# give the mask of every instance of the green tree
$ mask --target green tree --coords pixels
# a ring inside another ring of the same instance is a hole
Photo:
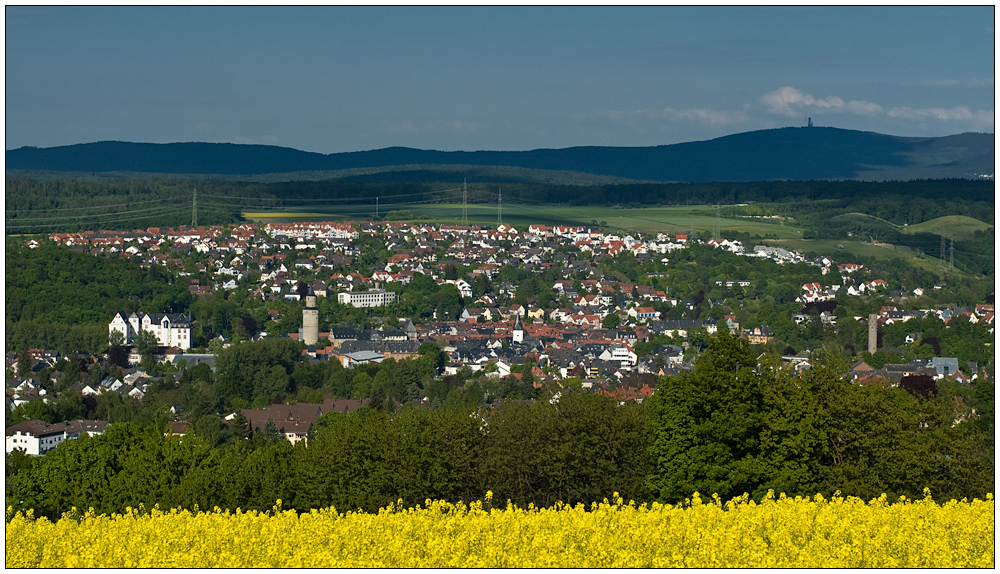
[[[141,330],[136,337],[135,344],[136,350],[139,354],[141,358],[143,368],[148,371],[152,369],[156,361],[156,353],[159,346],[159,341],[155,334],[147,330]]]
[[[681,372],[677,377],[664,377],[654,395],[649,399],[652,437],[651,452],[656,466],[646,482],[659,501],[678,502],[695,492],[716,494],[726,498],[754,491],[761,483],[765,467],[760,445],[760,436],[763,424],[764,393],[761,378],[755,371],[757,364],[746,343],[723,332],[710,338],[707,350],[697,359],[695,372]]]
[[[17,375],[23,377],[31,375],[31,367],[32,361],[27,346],[23,346],[18,350],[17,369]]]
[[[509,499],[518,505],[548,505],[560,501],[570,504],[593,502],[618,491],[625,499],[648,500],[648,495],[644,483],[645,476],[650,469],[646,448],[646,419],[643,405],[618,406],[614,400],[600,395],[564,392],[559,398],[530,405],[517,401],[506,401],[486,416],[478,471],[480,491],[492,490],[498,500]]]
[[[124,345],[125,339],[124,334],[120,330],[114,329],[116,330],[112,330],[109,336],[109,346],[112,347],[120,346]]]
[[[620,324],[620,320],[616,313],[609,313],[602,321],[602,327],[606,329],[614,329]]]
[[[141,504],[148,508],[166,498],[166,494],[179,484],[184,475],[208,455],[209,448],[194,437],[165,437],[161,430],[152,426],[142,427],[134,423],[108,425],[102,435],[65,441],[34,463],[31,469],[20,473],[7,484],[7,499],[18,509],[34,508],[36,515],[57,518],[72,507],[91,508],[102,514],[122,512],[129,506],[136,508]]]
[[[301,343],[290,339],[266,339],[234,345],[220,351],[217,356],[216,365],[217,379],[214,390],[216,398],[221,404],[226,404],[236,399],[266,405],[274,396],[289,392],[289,373],[293,372],[296,365],[303,360]]]

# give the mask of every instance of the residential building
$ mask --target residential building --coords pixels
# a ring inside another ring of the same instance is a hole
[[[352,292],[342,292],[337,294],[338,302],[342,304],[349,304],[357,308],[374,307],[380,307],[385,306],[394,302],[396,298],[396,294],[391,291],[387,291],[380,289],[375,290]]]

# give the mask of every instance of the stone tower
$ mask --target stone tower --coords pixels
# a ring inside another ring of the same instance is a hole
[[[316,306],[316,296],[312,287],[310,284],[306,297],[306,305],[303,311],[302,326],[303,324],[303,340],[307,345],[311,346],[316,344],[318,340],[318,319],[319,312]]]
[[[877,350],[877,345],[878,339],[877,340],[878,321],[877,323],[878,315],[872,313],[869,317],[868,342],[868,352],[873,355]]]
[[[521,322],[519,314],[515,314],[515,322],[513,326],[512,333],[512,339],[514,343],[519,343],[523,342],[524,336],[523,326]]]

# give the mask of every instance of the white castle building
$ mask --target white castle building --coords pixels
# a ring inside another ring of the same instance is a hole
[[[123,334],[125,344],[134,344],[136,337],[140,331],[150,331],[156,336],[161,346],[171,346],[186,350],[191,347],[191,317],[183,314],[143,313],[135,313],[127,314],[123,312],[118,312],[109,325],[109,338],[114,331],[118,331]]]

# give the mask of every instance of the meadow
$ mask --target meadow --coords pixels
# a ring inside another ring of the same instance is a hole
[[[516,203],[503,203],[501,216],[503,223],[525,229],[529,224],[556,225],[591,225],[594,221],[607,223],[605,227],[613,231],[636,231],[648,234],[669,233],[712,232],[717,226],[723,236],[727,230],[779,238],[801,238],[801,229],[775,222],[737,218],[715,218],[715,206],[702,205],[614,209],[604,206],[577,206]],[[262,212],[245,212],[242,217],[263,222],[278,221],[340,219],[365,219],[375,213],[375,204],[360,206],[356,205],[312,207],[307,211],[300,208]],[[417,220],[450,223],[460,223],[462,215],[462,205],[442,203],[426,204],[380,204],[379,213],[383,216],[391,210],[410,210]],[[467,208],[469,224],[497,225],[498,220],[497,206],[493,204],[469,204]]]
[[[638,505],[615,497],[590,505],[519,508],[511,504],[495,504],[489,492],[484,499],[470,504],[429,501],[418,507],[389,506],[374,514],[323,509],[299,514],[276,505],[268,512],[129,511],[111,516],[69,513],[55,523],[8,511],[6,530],[6,566],[16,568],[141,568],[165,567],[206,568],[382,567],[397,568],[483,567],[666,568],[994,568],[994,499],[937,503],[931,499],[887,501],[884,496],[867,503],[857,498],[788,498],[771,494],[758,503],[743,497],[724,503],[716,497],[704,500],[696,494],[682,505]]]
[[[975,231],[991,231],[993,226],[974,218],[960,215],[949,215],[940,217],[917,224],[899,227],[900,232],[912,234],[917,233],[928,233],[941,235],[958,240],[972,236]]]

